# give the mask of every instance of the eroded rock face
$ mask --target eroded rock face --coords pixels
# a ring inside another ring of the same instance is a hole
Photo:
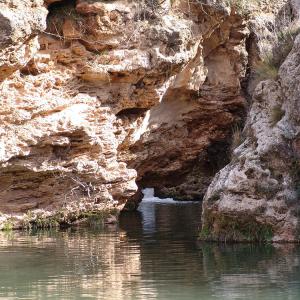
[[[188,199],[201,198],[215,169],[207,173],[211,166],[218,170],[226,156],[214,163],[213,145],[217,144],[220,154],[227,146],[232,124],[241,120],[245,100],[240,95],[239,79],[245,74],[246,56],[244,43],[247,32],[243,19],[225,5],[213,4],[188,6],[188,2],[180,1],[171,8],[171,3],[116,1],[109,2],[99,1],[21,1],[3,1],[1,13],[1,67],[0,154],[0,194],[1,226],[6,226],[9,221],[15,226],[24,226],[32,221],[41,222],[45,218],[54,223],[61,222],[69,223],[89,212],[115,208],[119,210],[129,201],[138,199],[136,180],[145,185],[151,184],[165,194],[172,194]],[[199,178],[200,186],[186,191],[182,186],[192,170]],[[19,53],[16,61],[11,58],[12,53]],[[195,162],[200,160],[202,165],[195,168]],[[16,48],[26,50],[19,52],[12,52]],[[180,180],[170,181],[170,175]],[[49,11],[46,22],[47,7]]]
[[[39,46],[37,39],[37,34],[46,28],[46,23],[47,11],[43,4],[42,0],[29,1],[25,0],[11,1],[13,0],[1,0],[0,5],[0,81],[27,63],[37,51]]]
[[[292,50],[279,70],[278,80],[270,80],[261,82],[255,89],[252,105],[245,130],[246,140],[235,150],[232,162],[219,172],[210,186],[204,200],[203,213],[204,221],[202,235],[202,239],[243,241],[248,240],[271,240],[276,242],[289,241],[299,241],[299,178],[299,128],[299,93],[298,89],[300,40],[298,35]]]
[[[234,13],[218,6],[205,6],[204,11],[200,5],[191,5],[189,9],[190,19],[194,20],[192,35],[198,42],[196,51],[193,58],[180,70],[179,74],[173,77],[170,85],[164,94],[160,103],[152,108],[147,112],[141,129],[145,132],[139,132],[140,139],[130,145],[129,150],[131,157],[127,158],[128,149],[124,155],[130,166],[138,170],[138,181],[141,186],[152,186],[156,188],[156,193],[162,196],[171,196],[179,199],[194,200],[201,200],[215,172],[227,163],[232,127],[243,120],[243,114],[245,107],[245,101],[240,92],[240,79],[246,74],[247,54],[245,50],[245,39],[248,33],[243,19]]]
[[[32,222],[44,224],[41,220],[48,219],[50,224],[60,222],[69,223],[92,212],[123,208],[126,203],[134,203],[140,199],[137,185],[154,187],[158,194],[188,200],[194,199],[201,200],[215,173],[228,163],[232,129],[244,120],[246,102],[239,83],[247,75],[248,57],[246,41],[249,34],[245,17],[234,7],[229,7],[226,1],[206,1],[194,3],[187,1],[94,1],[81,0],[41,1],[0,1],[0,81],[1,106],[0,111],[0,192],[1,228],[9,222],[16,226],[25,226]],[[285,93],[279,83],[262,84],[254,99],[273,97],[265,110],[283,101]],[[252,132],[264,130],[260,137],[264,144],[269,140],[265,136],[269,129],[256,122],[256,115],[264,113],[257,99],[253,111]],[[268,172],[259,160],[256,169],[269,179],[267,186],[290,184]],[[274,140],[264,147],[264,155],[270,155]],[[283,148],[278,128],[276,144]],[[277,172],[282,172],[287,163],[285,159]],[[210,210],[210,201],[206,200],[205,212]],[[256,144],[252,141],[251,152],[256,153]],[[222,171],[236,167],[236,161]],[[207,194],[213,193],[215,179]],[[278,4],[270,7],[276,11]],[[250,194],[252,186],[247,183]],[[291,216],[294,208],[288,209]],[[297,220],[291,217],[289,223]]]

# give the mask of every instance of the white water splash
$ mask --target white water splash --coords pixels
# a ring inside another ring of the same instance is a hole
[[[152,202],[165,204],[172,203],[177,203],[182,201],[175,201],[174,199],[170,198],[166,198],[162,199],[154,196],[154,188],[147,188],[143,190],[142,191],[144,195],[142,202]]]
[[[194,201],[178,201],[171,198],[166,198],[162,199],[154,196],[154,188],[144,188],[146,189],[142,190],[144,196],[141,203],[139,205],[138,211],[140,211],[142,215],[143,219],[143,232],[146,234],[153,234],[157,230],[156,226],[157,226],[156,214],[160,206],[167,205],[178,206],[182,207],[187,204],[194,203],[196,202]]]
[[[175,200],[172,198],[163,198],[163,199],[154,196],[154,188],[146,188],[142,190],[144,196],[142,200],[142,203],[148,202],[162,204],[181,204],[192,203],[196,202],[197,204],[197,201],[181,201]]]

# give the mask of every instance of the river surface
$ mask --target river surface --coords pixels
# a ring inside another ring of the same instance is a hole
[[[119,226],[102,226],[96,223],[89,227],[58,230],[23,232],[3,232],[0,237],[0,299],[118,299],[204,300],[220,299],[225,300],[246,299],[273,300],[300,300],[300,247],[293,245],[278,246],[266,245],[235,245],[199,244],[196,240],[200,224],[201,208],[199,203],[186,203],[176,202],[170,199],[162,200],[152,197],[151,190],[146,190],[146,197],[137,212],[121,214]]]

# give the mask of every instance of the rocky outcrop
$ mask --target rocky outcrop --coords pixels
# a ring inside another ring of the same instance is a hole
[[[29,2],[25,0],[12,1],[4,0],[0,2],[0,48],[0,81],[27,63],[38,50],[38,45],[37,34],[42,30],[46,29],[46,21],[47,11],[43,6],[43,1],[39,0]],[[21,10],[23,14],[19,14]]]
[[[243,18],[227,5],[213,3],[189,5],[188,1],[169,2],[93,1],[13,1],[6,0],[1,2],[1,29],[4,33],[1,41],[0,180],[0,194],[1,226],[24,226],[33,223],[45,226],[60,223],[69,223],[88,214],[113,209],[120,210],[126,202],[138,200],[136,179],[140,186],[153,185],[160,193],[187,199],[201,199],[214,173],[227,162],[227,152],[232,125],[242,120],[245,102],[240,93],[240,79],[245,75],[247,58],[244,44],[247,32]],[[19,15],[20,9],[26,13]]]
[[[255,240],[263,241],[268,240],[276,242],[287,241],[299,241],[299,174],[299,133],[299,103],[298,82],[300,42],[300,36],[298,36],[291,51],[280,68],[277,79],[260,82],[254,91],[253,102],[244,133],[245,139],[239,147],[235,149],[231,163],[218,173],[209,188],[204,200],[203,213],[204,222],[201,239],[218,240],[250,241]]]
[[[290,74],[297,74],[296,57],[297,45],[281,68],[278,79],[261,83],[253,93],[257,78],[253,69],[261,60],[261,52],[272,33],[264,28],[274,23],[280,24],[281,17],[292,11],[289,7],[278,13],[286,1],[262,1],[256,3],[241,1],[140,1],[118,0],[114,1],[60,0],[41,1],[3,0],[0,4],[0,91],[1,97],[0,122],[0,227],[13,226],[68,224],[89,214],[122,209],[126,203],[132,208],[140,199],[138,187],[154,187],[157,195],[168,196],[184,200],[201,200],[212,182],[205,197],[204,210],[204,233],[215,239],[248,239],[249,232],[255,231],[254,239],[294,240],[297,232],[297,192],[298,140],[296,80],[292,82]],[[235,152],[230,164],[233,132],[244,123],[248,97],[253,94],[254,99],[245,130],[246,140]],[[232,227],[234,236],[223,235]],[[215,173],[225,166],[213,181]],[[235,227],[247,228],[238,232]],[[274,114],[281,119],[274,121]]]
[[[243,18],[225,7],[219,10],[214,6],[204,6],[192,4],[189,8],[189,18],[195,20],[192,29],[192,36],[199,41],[195,55],[172,80],[171,84],[164,94],[160,103],[152,108],[147,113],[144,125],[145,131],[138,141],[129,147],[130,159],[127,158],[129,165],[138,171],[138,181],[141,186],[154,186],[158,195],[190,200],[201,200],[214,174],[227,163],[231,132],[235,124],[242,122],[245,105],[245,101],[240,92],[240,80],[246,74],[247,56],[245,49],[245,40],[248,33]]]

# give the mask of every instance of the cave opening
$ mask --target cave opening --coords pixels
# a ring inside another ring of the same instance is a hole
[[[55,2],[49,5],[48,8],[49,14],[48,12],[47,21],[47,31],[45,31],[49,34],[52,34],[53,36],[62,37],[63,35],[63,27],[66,19],[68,19],[74,21],[74,24],[79,23],[80,23],[81,19],[81,18],[80,14],[76,11],[76,0],[62,0],[64,1]]]
[[[147,108],[141,108],[138,107],[134,108],[129,108],[123,109],[116,114],[116,116],[120,118],[125,117],[133,117],[137,116],[137,117],[145,114],[148,110]]]
[[[153,188],[153,197],[166,198],[173,198],[174,200],[187,201],[195,201],[202,202],[208,187],[216,174],[230,162],[231,154],[231,135],[223,140],[213,142],[192,161],[186,161],[183,165],[181,169],[176,172],[164,173],[160,174],[154,170],[146,172],[137,182],[140,191],[149,188]],[[173,160],[181,160],[180,154],[174,155]],[[139,197],[143,196],[139,191],[138,195]],[[168,159],[172,159],[171,155]]]
[[[57,0],[52,3],[50,5],[49,3],[48,10],[52,10],[61,8],[65,6],[71,6],[75,7],[76,5],[76,0]]]

